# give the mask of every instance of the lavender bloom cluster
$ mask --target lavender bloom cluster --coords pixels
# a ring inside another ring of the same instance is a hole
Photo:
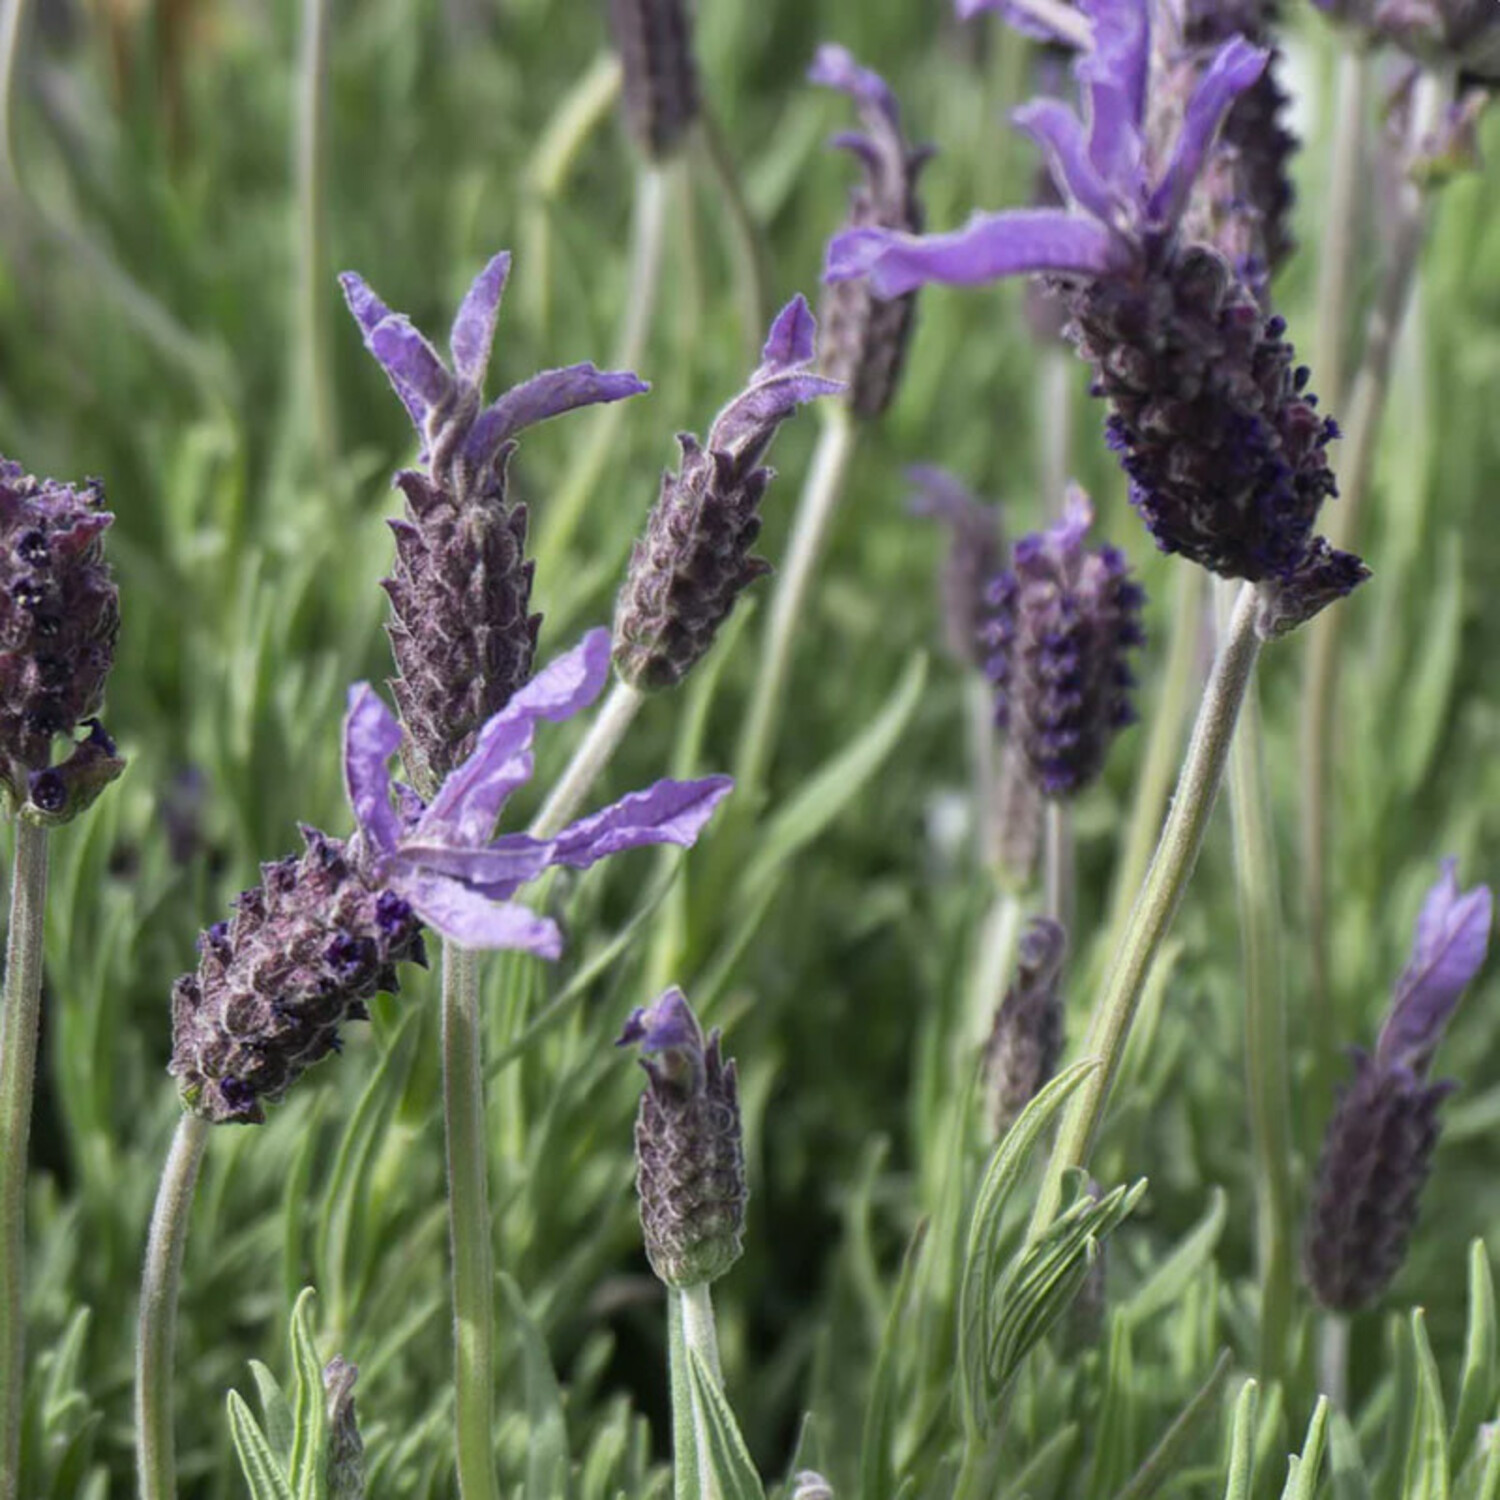
[[[1463,992],[1484,963],[1492,921],[1492,894],[1484,885],[1460,893],[1454,860],[1448,859],[1419,914],[1410,961],[1396,983],[1393,1000],[1373,1055],[1355,1052],[1355,1077],[1341,1097],[1324,1138],[1313,1203],[1305,1233],[1303,1263],[1308,1284],[1323,1305],[1346,1313],[1367,1305],[1382,1292],[1402,1264],[1439,1133],[1437,1111],[1453,1084],[1427,1081],[1431,1062]]]
[[[1090,551],[1083,543],[1094,516],[1087,496],[1074,485],[1069,491],[1064,518],[1051,529],[1022,538],[1014,548],[1012,566],[996,578],[989,591],[990,614],[981,635],[988,652],[985,668],[996,690],[996,717],[1024,756],[1033,781],[1045,797],[1061,799],[1076,795],[1098,776],[1115,735],[1136,718],[1129,694],[1134,682],[1127,655],[1145,642],[1140,617],[1145,595],[1129,576],[1125,555],[1109,545]]]
[[[699,87],[686,0],[609,0],[609,29],[622,66],[622,96],[626,124],[641,150],[653,160],[669,156],[696,120],[700,107]]]
[[[1057,100],[1037,100],[1016,112],[1016,122],[1044,148],[1068,206],[977,215],[959,232],[922,238],[868,227],[840,234],[830,246],[827,273],[834,281],[866,276],[877,293],[893,297],[930,281],[967,286],[1021,273],[1052,276],[1069,307],[1071,336],[1095,368],[1095,391],[1111,403],[1108,436],[1130,477],[1132,501],[1163,551],[1177,552],[1222,575],[1264,583],[1266,632],[1287,630],[1361,582],[1365,567],[1313,534],[1319,508],[1336,489],[1325,451],[1337,425],[1319,415],[1280,318],[1264,314],[1252,289],[1218,248],[1192,240],[1184,217],[1220,126],[1235,101],[1262,76],[1268,54],[1237,36],[1222,44],[1202,71],[1169,140],[1149,120],[1151,37],[1148,0],[1088,0],[1094,46],[1074,65],[1084,98],[1084,120]]]
[[[909,146],[902,129],[899,104],[882,77],[859,65],[846,48],[830,44],[820,47],[808,75],[810,81],[843,91],[854,101],[864,130],[839,133],[832,143],[854,153],[864,170],[866,179],[851,195],[848,227],[873,226],[916,233],[923,227],[923,211],[916,194],[917,177],[934,148]],[[829,283],[821,307],[824,332],[822,371],[846,384],[849,407],[858,417],[875,418],[885,411],[895,395],[910,338],[916,303],[915,291],[887,300],[860,281]]]
[[[748,1191],[745,1182],[741,1121],[734,1061],[724,1061],[718,1030],[706,1037],[682,991],[670,988],[648,1008],[637,1008],[628,1020],[617,1045],[639,1045],[649,1084],[641,1100],[636,1128],[637,1182],[645,1247],[654,1272],[667,1286],[684,1287],[709,1283],[725,1273],[739,1257]]]
[[[609,635],[600,629],[539,673],[483,726],[471,756],[448,776],[430,803],[391,780],[389,762],[402,743],[398,722],[367,684],[352,688],[344,733],[344,777],[358,832],[346,843],[307,828],[305,855],[263,866],[263,884],[239,897],[233,921],[217,924],[202,937],[198,970],[178,980],[173,997],[174,1046],[171,1066],[187,1106],[214,1122],[257,1122],[304,1069],[338,1047],[338,1026],[364,1015],[364,1005],[378,990],[396,994],[398,961],[422,962],[422,924],[465,947],[520,950],[555,960],[563,943],[556,922],[511,898],[553,865],[581,869],[622,850],[658,843],[692,844],[732,785],[728,777],[658,782],[570,825],[550,840],[493,832],[507,801],[533,774],[532,740],[538,721],[563,721],[594,701],[609,676]]]
[[[621,679],[642,691],[673,686],[702,658],[740,593],[770,566],[750,551],[760,530],[759,506],[774,472],[761,463],[780,424],[804,402],[843,391],[842,383],[813,373],[817,324],[800,295],[783,308],[771,325],[759,365],[745,390],[719,413],[702,445],[691,433],[679,434],[683,462],[676,473],[666,472],[643,539],[634,547],[625,584],[618,599],[614,625],[614,660]]]
[[[504,252],[489,260],[464,297],[449,337],[451,364],[445,362],[405,316],[393,313],[353,272],[341,276],[346,299],[369,348],[408,410],[421,441],[420,468],[400,472],[396,479],[406,498],[406,517],[391,522],[398,550],[392,576],[382,582],[392,604],[388,632],[398,672],[392,684],[405,732],[403,753],[409,775],[428,794],[472,751],[479,729],[531,675],[540,616],[530,613],[533,566],[525,557],[527,508],[506,498],[506,470],[516,434],[529,426],[580,407],[628,398],[649,388],[629,372],[600,372],[591,362],[543,372],[484,405],[483,387],[511,257]]]
[[[119,594],[103,555],[102,536],[115,519],[104,507],[102,486],[96,480],[79,487],[28,475],[18,463],[0,458],[0,778],[15,805],[29,804],[49,819],[72,815],[122,768],[108,737],[92,718],[100,710],[119,628]],[[54,738],[74,733],[82,725],[90,731],[66,761],[51,765]]]

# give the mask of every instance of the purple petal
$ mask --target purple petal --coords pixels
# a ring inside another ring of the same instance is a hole
[[[979,500],[977,496],[952,473],[936,465],[914,465],[907,468],[906,479],[918,489],[909,502],[909,511],[919,516],[939,518],[961,525],[982,517],[993,520],[993,509]]]
[[[1008,0],[956,0],[955,13],[959,20],[967,21],[985,11],[995,11],[1001,14],[1009,26],[1021,34],[1032,39],[1076,46],[1080,43],[1076,35],[1049,25],[1023,5],[1017,5]]]
[[[1224,118],[1241,93],[1258,81],[1269,61],[1270,53],[1236,35],[1221,47],[1201,77],[1185,109],[1183,122],[1169,163],[1151,197],[1148,212],[1154,223],[1175,225],[1184,210],[1208,152]]]
[[[1424,1074],[1457,1002],[1484,962],[1492,920],[1492,895],[1483,884],[1460,894],[1456,876],[1456,859],[1443,860],[1441,877],[1429,892],[1418,919],[1411,959],[1397,982],[1391,1011],[1380,1037],[1377,1056],[1382,1065],[1405,1067]]]
[[[695,1014],[680,989],[674,986],[666,990],[650,1007],[634,1009],[615,1045],[621,1046],[639,1044],[644,1053],[657,1053],[669,1049],[701,1054],[705,1046],[704,1034]]]
[[[409,393],[411,399],[421,404],[424,423],[427,412],[444,401],[452,391],[453,380],[434,348],[403,315],[394,315],[382,322],[367,337],[367,345],[398,391]]]
[[[837,44],[825,44],[819,47],[807,76],[811,82],[840,90],[851,96],[861,107],[878,111],[894,125],[899,122],[899,106],[893,93],[880,75],[872,70],[861,66],[847,49]]]
[[[360,327],[367,347],[374,353],[371,338],[376,328],[394,316],[389,308],[357,273],[345,272],[339,278],[349,309]],[[426,404],[387,368],[386,374],[419,432],[424,429],[427,409]]]
[[[845,389],[844,382],[810,374],[790,373],[769,378],[752,385],[738,396],[717,416],[709,434],[708,446],[711,451],[733,453],[743,461],[757,461],[770,442],[776,426],[792,414],[799,405],[820,397],[841,394]]]
[[[379,853],[391,853],[401,832],[400,822],[390,800],[391,782],[388,762],[400,747],[401,730],[395,717],[367,682],[350,687],[344,731],[344,773],[346,790],[358,826]]]
[[[1081,7],[1093,22],[1093,47],[1079,57],[1074,69],[1088,103],[1090,154],[1101,177],[1124,190],[1139,174],[1142,153],[1141,127],[1145,110],[1145,93],[1150,53],[1150,35],[1146,5],[1140,0],[1085,0]]]
[[[816,322],[805,299],[799,293],[778,313],[771,326],[763,349],[761,366],[752,377],[752,385],[766,378],[809,364],[815,355]]]
[[[483,467],[505,441],[524,428],[583,406],[613,402],[647,392],[650,387],[631,372],[601,372],[591,363],[584,363],[541,373],[503,394],[478,416],[464,442],[464,458],[476,468]]]
[[[425,843],[476,848],[488,842],[506,798],[531,775],[529,748],[536,720],[560,721],[572,716],[596,698],[609,674],[610,633],[599,628],[588,633],[577,647],[557,658],[528,682],[481,730],[474,750],[465,762],[448,775],[414,832]]]
[[[733,788],[732,777],[714,776],[694,781],[660,781],[651,788],[628,795],[611,806],[564,829],[554,843],[554,862],[582,869],[607,856],[643,845],[669,843],[689,848],[695,842],[716,806]]]
[[[453,877],[491,900],[506,899],[523,885],[539,876],[554,860],[552,843],[515,833],[499,838],[480,848],[474,848],[424,842],[415,837],[402,843],[399,855],[404,869],[437,873]]]
[[[1107,224],[1115,223],[1121,206],[1120,197],[1100,175],[1091,159],[1083,125],[1073,110],[1055,99],[1038,99],[1014,111],[1012,118],[1015,124],[1041,147],[1047,155],[1049,167],[1060,189],[1093,216]]]
[[[510,252],[500,252],[491,259],[471,285],[457,313],[450,336],[450,350],[455,374],[459,380],[477,388],[481,386],[490,357],[500,304],[511,263]]]
[[[890,299],[929,282],[970,286],[1013,275],[1047,271],[1097,276],[1117,267],[1128,258],[1128,247],[1101,224],[1063,211],[1038,209],[975,215],[963,229],[946,234],[921,237],[872,228],[855,229],[839,235],[830,242],[825,278],[832,281],[867,275],[876,294]]]
[[[405,872],[394,888],[427,924],[462,947],[476,949],[504,949],[524,951],[546,959],[556,960],[562,952],[561,934],[555,923],[518,903],[493,901],[456,880],[435,873]]]

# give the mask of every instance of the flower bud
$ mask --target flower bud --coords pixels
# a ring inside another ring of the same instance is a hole
[[[688,1287],[717,1280],[739,1258],[747,1195],[735,1064],[722,1058],[718,1030],[706,1037],[682,991],[672,987],[649,1007],[634,1011],[617,1045],[639,1044],[649,1085],[642,1097],[635,1132],[638,1190],[645,1248],[655,1274],[670,1287]]]
[[[982,1063],[995,1133],[1002,1136],[1052,1077],[1061,1054],[1064,1037],[1064,1014],[1059,991],[1061,973],[1067,945],[1066,931],[1055,920],[1034,918],[1020,942],[1015,975],[996,1013],[992,1030],[984,1050]]]

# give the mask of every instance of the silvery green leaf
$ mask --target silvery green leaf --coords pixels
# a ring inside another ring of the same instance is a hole
[[[525,1490],[526,1500],[555,1500],[565,1493],[569,1454],[562,1397],[544,1339],[533,1320],[518,1286],[510,1275],[501,1272],[500,1281],[512,1324],[520,1339],[529,1438]]]
[[[296,1500],[296,1495],[276,1454],[242,1398],[232,1389],[228,1394],[227,1405],[231,1433],[244,1477],[254,1500]]]
[[[719,1500],[765,1500],[764,1489],[747,1449],[732,1410],[708,1367],[696,1349],[688,1348],[687,1355],[695,1428],[706,1469],[705,1492]]]
[[[1226,1218],[1227,1198],[1223,1188],[1216,1187],[1211,1190],[1208,1208],[1200,1221],[1163,1260],[1127,1301],[1122,1310],[1133,1325],[1139,1325],[1157,1313],[1176,1304],[1190,1282],[1213,1253],[1222,1232]]]
[[[273,1451],[284,1468],[290,1465],[294,1422],[291,1408],[279,1383],[268,1367],[258,1360],[250,1360],[251,1375],[255,1381],[261,1406],[263,1429]]]
[[[299,1500],[323,1500],[325,1485],[325,1459],[327,1427],[322,1374],[323,1366],[313,1337],[312,1318],[316,1295],[311,1288],[305,1288],[295,1304],[291,1322],[291,1341],[294,1367],[292,1455],[287,1474]]]
[[[1495,1296],[1492,1274],[1484,1242],[1476,1238],[1470,1245],[1469,1265],[1468,1318],[1464,1360],[1457,1405],[1449,1445],[1451,1474],[1455,1477],[1468,1458],[1484,1418],[1493,1410],[1497,1397],[1497,1345]]]
[[[895,1476],[892,1460],[893,1417],[898,1391],[899,1372],[898,1355],[916,1268],[925,1241],[927,1224],[925,1220],[918,1227],[907,1248],[876,1360],[861,1443],[861,1476],[859,1493],[863,1500],[884,1500],[894,1492]]]
[[[1188,1447],[1218,1405],[1219,1395],[1232,1361],[1228,1349],[1221,1351],[1206,1380],[1176,1417],[1129,1481],[1117,1494],[1116,1500],[1147,1500],[1177,1476]],[[1121,1314],[1128,1319],[1128,1311]]]
[[[1371,1492],[1370,1480],[1365,1470],[1356,1435],[1346,1415],[1341,1411],[1334,1411],[1330,1426],[1330,1457],[1332,1484],[1334,1500],[1370,1500]]]
[[[1314,1500],[1322,1465],[1330,1407],[1326,1396],[1320,1396],[1308,1427],[1301,1454],[1290,1459],[1288,1474],[1282,1493],[1282,1500]]]
[[[1231,1431],[1227,1478],[1224,1500],[1249,1500],[1253,1492],[1254,1466],[1254,1446],[1258,1400],[1258,1388],[1255,1380],[1246,1380],[1235,1405]]]
[[[1449,1492],[1446,1423],[1439,1374],[1426,1332],[1424,1314],[1418,1309],[1412,1313],[1411,1326],[1417,1373],[1416,1405],[1407,1452],[1402,1494],[1403,1500],[1448,1500]]]
[[[1133,1460],[1132,1443],[1137,1414],[1135,1408],[1135,1370],[1132,1355],[1130,1325],[1118,1312],[1111,1320],[1109,1341],[1104,1367],[1103,1397],[1093,1436],[1094,1454],[1088,1489],[1090,1495],[1109,1495],[1122,1483],[1130,1472]]]

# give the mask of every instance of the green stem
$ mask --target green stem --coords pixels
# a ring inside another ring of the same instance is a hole
[[[704,107],[700,115],[698,138],[723,208],[721,220],[734,264],[735,285],[748,361],[756,362],[764,330],[770,317],[768,261],[763,239],[742,189],[738,170],[719,126],[711,111]]]
[[[1319,1392],[1327,1397],[1331,1406],[1337,1411],[1347,1410],[1347,1391],[1350,1329],[1348,1315],[1326,1311],[1319,1316],[1317,1335],[1317,1376]]]
[[[1118,952],[1139,890],[1159,834],[1174,774],[1180,762],[1182,740],[1198,674],[1197,667],[1203,623],[1204,572],[1195,566],[1178,567],[1171,607],[1169,642],[1159,692],[1150,714],[1150,735],[1137,781],[1131,815],[1116,873],[1109,929],[1108,953]]]
[[[1029,1233],[1033,1240],[1053,1221],[1060,1206],[1065,1173],[1087,1163],[1151,968],[1174,918],[1200,851],[1243,700],[1262,644],[1255,631],[1256,589],[1249,583],[1242,585],[1205,691],[1167,821],[1095,1009],[1086,1050],[1102,1064],[1085,1079],[1066,1112],[1033,1213]]]
[[[777,577],[757,679],[738,750],[737,785],[742,806],[751,813],[757,809],[775,746],[778,724],[797,630],[804,627],[807,597],[844,484],[855,445],[856,429],[852,416],[842,401],[829,401],[822,404],[822,432],[803,489],[784,560]]]
[[[1257,1203],[1257,1245],[1261,1292],[1259,1375],[1265,1384],[1281,1379],[1284,1373],[1294,1285],[1291,1096],[1288,1074],[1284,976],[1280,940],[1282,921],[1257,695],[1253,682],[1246,689],[1239,728],[1229,756],[1228,783],[1243,964],[1247,1084]],[[1219,589],[1223,617],[1227,617],[1233,586],[1226,584]]]
[[[646,163],[638,171],[632,232],[632,246],[622,321],[613,360],[615,370],[634,370],[644,354],[660,284],[672,167]],[[617,402],[598,407],[592,412],[588,434],[555,495],[542,514],[536,547],[539,572],[546,576],[560,565],[611,458],[618,459],[618,438],[625,411],[624,403]]]
[[[159,1185],[150,1227],[140,1297],[136,1362],[135,1417],[139,1500],[174,1500],[176,1493],[173,1426],[173,1359],[176,1315],[183,1261],[195,1191],[211,1127],[206,1118],[186,1112],[180,1117]]]
[[[1065,492],[1070,474],[1073,419],[1072,389],[1076,360],[1071,349],[1054,345],[1044,349],[1040,356],[1041,370],[1037,388],[1039,400],[1038,416],[1039,466],[1047,514],[1060,517],[1063,513]]]
[[[632,686],[616,679],[609,695],[561,777],[555,784],[530,829],[531,836],[540,839],[552,838],[576,815],[588,793],[608,765],[644,702],[644,695]]]
[[[1330,969],[1327,906],[1329,882],[1333,737],[1337,718],[1339,669],[1345,609],[1328,609],[1311,622],[1302,696],[1305,902],[1309,916],[1315,1097],[1323,1097],[1336,1062],[1338,1039]],[[1389,390],[1396,345],[1415,282],[1415,275],[1430,216],[1430,192],[1408,177],[1401,185],[1393,223],[1390,256],[1375,304],[1370,310],[1361,361],[1353,383],[1339,469],[1340,497],[1325,513],[1329,540],[1339,547],[1356,550]],[[1418,149],[1447,97],[1443,84],[1425,72],[1419,77],[1411,107],[1407,160]]]
[[[1342,411],[1344,396],[1344,360],[1348,331],[1349,293],[1354,283],[1359,237],[1356,229],[1365,199],[1361,189],[1366,179],[1361,169],[1368,101],[1369,64],[1366,55],[1352,46],[1339,49],[1334,88],[1334,111],[1322,221],[1324,228],[1318,256],[1317,321],[1315,339],[1319,393],[1329,410]]]
[[[713,1469],[707,1447],[705,1425],[693,1401],[687,1359],[688,1351],[696,1351],[715,1384],[722,1389],[722,1374],[709,1284],[702,1283],[687,1287],[669,1288],[673,1365],[670,1375],[672,1388],[674,1423],[674,1450],[678,1497],[695,1495],[704,1500],[719,1500],[717,1487],[713,1483]],[[698,1482],[691,1485],[680,1456],[690,1451]]]
[[[1055,799],[1047,799],[1044,804],[1044,872],[1045,914],[1072,935],[1074,918],[1073,905],[1073,838],[1071,812],[1067,805]]]
[[[14,125],[16,101],[16,84],[23,26],[27,8],[27,0],[0,0],[0,201],[18,192],[19,187],[14,146]]]
[[[298,111],[295,165],[298,207],[296,237],[298,276],[297,340],[300,380],[310,415],[315,452],[325,476],[330,472],[337,452],[336,418],[329,353],[326,178],[330,9],[329,0],[303,0],[299,72]]]
[[[493,1461],[493,1266],[483,1084],[482,1033],[479,1014],[477,954],[445,940],[442,963],[442,1049],[455,1339],[456,1457],[459,1493],[463,1500],[499,1500]]]
[[[16,824],[9,928],[0,1025],[0,1500],[13,1500],[18,1491],[18,1465],[25,1378],[24,1343],[24,1263],[28,1149],[39,1030],[48,852],[47,830],[18,817]]]

